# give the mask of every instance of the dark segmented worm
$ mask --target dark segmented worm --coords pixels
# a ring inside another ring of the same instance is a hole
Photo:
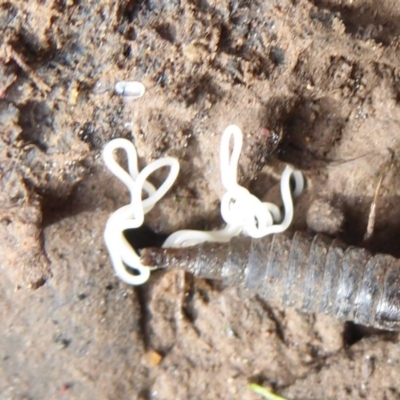
[[[389,255],[381,254],[373,255],[365,249],[345,245],[341,241],[318,234],[314,235],[297,231],[294,235],[285,233],[257,239],[242,237],[233,238],[229,243],[206,243],[186,248],[173,249],[169,248],[148,248],[142,250],[142,264],[147,265],[183,269],[199,277],[220,280],[227,285],[245,287],[270,300],[279,301],[283,306],[296,308],[305,312],[322,313],[335,316],[339,319],[388,330],[400,330],[400,261]]]

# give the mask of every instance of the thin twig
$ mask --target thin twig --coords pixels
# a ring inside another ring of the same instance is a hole
[[[10,58],[25,72],[38,88],[40,90],[46,93],[51,91],[50,86],[45,83],[30,66],[26,64],[26,63],[18,53],[14,49],[11,45],[7,45],[5,51],[6,49],[6,55]]]
[[[376,219],[376,215],[377,205],[381,189],[382,184],[387,175],[393,166],[395,154],[391,149],[388,149],[390,153],[390,158],[388,162],[387,162],[383,171],[376,187],[372,203],[371,203],[369,215],[368,220],[367,228],[363,239],[364,243],[368,243],[372,238],[374,232]]]

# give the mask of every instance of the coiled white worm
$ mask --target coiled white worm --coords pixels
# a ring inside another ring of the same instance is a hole
[[[122,233],[126,230],[137,228],[143,224],[145,214],[151,210],[157,202],[161,199],[174,183],[179,172],[179,162],[174,158],[168,157],[154,161],[139,172],[138,169],[136,148],[131,142],[125,139],[116,139],[109,142],[103,150],[103,158],[106,165],[112,173],[126,185],[130,193],[131,202],[115,211],[108,219],[104,233],[104,238],[116,275],[125,282],[132,285],[140,285],[148,280],[150,273],[150,268],[142,265],[137,253],[128,242]],[[164,167],[170,167],[170,172],[163,184],[157,189],[146,179],[155,171]],[[128,160],[128,173],[115,160],[113,151],[117,149],[123,149],[126,153]],[[148,198],[142,199],[142,190],[146,191]],[[125,265],[137,273],[129,272]]]
[[[123,232],[128,229],[138,228],[143,224],[145,216],[172,186],[179,172],[179,164],[176,159],[168,157],[154,161],[139,172],[137,165],[137,154],[134,145],[126,139],[115,139],[107,144],[103,152],[104,162],[113,174],[125,184],[130,192],[131,202],[114,212],[108,219],[104,234],[105,242],[114,268],[117,276],[126,283],[134,285],[144,284],[149,277],[151,268],[141,264],[139,256],[125,238]],[[237,183],[237,169],[243,141],[243,136],[240,128],[235,125],[230,125],[223,132],[220,151],[222,183],[226,191],[221,201],[221,215],[227,225],[222,229],[213,231],[181,230],[169,235],[162,247],[184,247],[206,242],[227,242],[233,237],[242,234],[255,238],[282,232],[287,229],[293,219],[293,208],[292,193],[290,187],[290,179],[292,175],[295,182],[294,196],[300,195],[304,187],[304,181],[302,173],[287,166],[284,171],[281,180],[281,193],[284,209],[284,217],[282,223],[275,224],[282,219],[280,209],[272,203],[262,202]],[[163,184],[157,189],[147,180],[150,174],[163,167],[170,167],[170,172]],[[113,153],[118,148],[125,150],[128,158],[128,173],[115,160]],[[142,200],[142,189],[147,192],[148,197]],[[233,138],[233,150],[230,155],[230,143]],[[129,269],[136,270],[136,275],[132,274]]]

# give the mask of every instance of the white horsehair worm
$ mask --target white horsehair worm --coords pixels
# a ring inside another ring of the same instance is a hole
[[[243,187],[238,184],[237,177],[237,169],[243,141],[243,133],[237,125],[229,125],[222,134],[220,153],[220,163],[222,183],[226,191],[221,200],[221,215],[226,224],[223,229],[212,231],[180,230],[170,235],[163,244],[163,247],[185,247],[207,242],[229,242],[232,238],[241,234],[254,238],[258,238],[285,231],[289,226],[293,218],[293,208],[292,192],[290,186],[290,178],[293,177],[295,184],[293,195],[298,196],[304,189],[304,179],[302,173],[287,166],[282,174],[281,183],[281,193],[284,210],[283,221],[280,210],[275,204],[262,202]],[[105,243],[110,255],[111,261],[117,276],[126,283],[133,285],[139,285],[145,283],[148,279],[152,268],[141,264],[139,256],[123,235],[125,230],[139,228],[144,222],[144,217],[166,193],[174,183],[179,172],[179,163],[175,158],[167,157],[154,161],[139,172],[137,162],[137,154],[134,145],[126,139],[114,139],[107,144],[103,151],[103,158],[106,165],[113,174],[124,183],[130,192],[131,200],[129,204],[120,208],[111,215],[107,222],[104,234]],[[155,171],[164,167],[170,167],[167,178],[157,190],[147,179]],[[124,170],[117,162],[114,157],[115,149],[123,149],[126,153],[128,160],[128,171]],[[147,193],[147,197],[142,200],[142,189]],[[233,138],[233,150],[230,154],[230,143]]]

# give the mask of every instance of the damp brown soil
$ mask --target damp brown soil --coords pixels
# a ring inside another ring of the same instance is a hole
[[[210,229],[220,227],[219,200],[223,191],[219,178],[219,143],[222,131],[229,124],[238,124],[244,132],[244,148],[240,160],[239,181],[258,196],[279,203],[279,177],[286,163],[302,170],[307,180],[306,192],[296,202],[294,228],[327,233],[352,244],[399,257],[400,207],[400,25],[400,5],[397,1],[347,0],[249,1],[245,0],[197,1],[181,0],[111,1],[50,0],[38,1],[0,1],[0,323],[0,399],[260,399],[246,385],[255,382],[288,399],[400,399],[400,349],[398,335],[282,308],[257,297],[207,281],[197,280],[179,270],[154,274],[146,285],[134,289],[115,278],[102,237],[108,214],[129,201],[125,188],[104,168],[100,150],[112,138],[123,137],[135,142],[141,166],[165,155],[177,157],[182,169],[174,187],[145,220],[152,231],[164,235],[182,228]],[[146,86],[145,96],[134,102],[113,93],[116,81],[139,80]],[[374,229],[368,228],[373,203],[375,208]]]

